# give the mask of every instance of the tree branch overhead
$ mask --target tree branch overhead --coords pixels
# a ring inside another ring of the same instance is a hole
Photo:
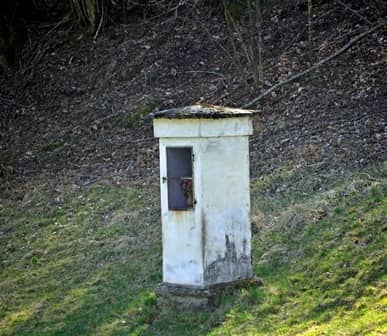
[[[263,98],[272,92],[281,87],[295,80],[300,78],[313,71],[317,69],[321,66],[340,55],[346,51],[356,43],[368,35],[385,26],[387,21],[381,20],[378,24],[374,26],[362,33],[354,37],[346,44],[344,46],[328,57],[318,62],[311,67],[299,73],[292,75],[281,81],[276,84],[249,102],[243,105],[242,108],[247,108],[251,107]]]

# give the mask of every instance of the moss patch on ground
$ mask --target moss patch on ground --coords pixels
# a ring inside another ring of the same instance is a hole
[[[252,204],[255,232],[253,241],[254,273],[263,279],[265,287],[242,289],[233,295],[224,295],[219,307],[213,311],[188,311],[158,310],[153,288],[161,281],[161,249],[158,190],[157,185],[141,189],[134,185],[117,186],[110,183],[101,183],[81,188],[70,183],[56,183],[36,181],[14,191],[0,202],[0,335],[326,335],[383,335],[387,332],[386,249],[387,187],[385,165],[340,175],[324,176],[312,171],[285,169],[252,181]]]

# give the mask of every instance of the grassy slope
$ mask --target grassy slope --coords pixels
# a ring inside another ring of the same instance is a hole
[[[265,282],[265,287],[244,289],[232,296],[224,296],[219,308],[211,312],[202,311],[194,312],[159,311],[152,288],[160,281],[160,226],[157,193],[157,186],[150,186],[146,191],[134,186],[115,186],[107,183],[81,189],[70,183],[55,185],[49,181],[35,181],[17,190],[0,204],[0,335],[357,335],[381,335],[387,333],[386,265],[386,232],[387,205],[386,166],[380,165],[363,171],[330,176],[311,170],[282,169],[252,182],[252,203],[254,223],[254,270]]]

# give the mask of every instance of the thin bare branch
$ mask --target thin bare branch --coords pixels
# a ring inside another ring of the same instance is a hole
[[[297,79],[298,79],[315,70],[324,64],[335,58],[350,48],[354,44],[366,36],[386,25],[386,23],[383,19],[380,23],[366,31],[358,35],[353,38],[346,44],[340,49],[328,57],[318,62],[311,67],[297,74],[289,76],[284,80],[276,84],[243,106],[243,108],[248,108],[252,106],[257,103],[261,99],[277,89]]]
[[[365,17],[358,12],[354,10],[349,6],[340,0],[336,0],[336,2],[337,2],[349,10],[354,14],[359,17],[365,21],[369,24],[373,25],[373,23]]]

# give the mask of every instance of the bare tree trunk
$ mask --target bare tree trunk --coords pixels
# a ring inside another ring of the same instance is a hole
[[[247,85],[247,74],[252,75],[256,88],[261,88],[264,79],[263,58],[262,18],[262,9],[261,0],[247,0],[248,22],[247,37],[244,33],[246,31],[234,18],[228,7],[227,1],[223,0],[224,14],[228,30],[231,47],[233,51],[233,59],[235,64],[239,67]],[[243,65],[247,63],[247,69]]]
[[[256,28],[258,36],[257,45],[257,74],[258,84],[260,87],[263,83],[264,79],[263,58],[263,48],[262,27],[262,11],[261,0],[257,0],[255,1],[256,7]]]
[[[263,50],[262,27],[262,20],[261,7],[260,0],[248,0],[249,28],[249,49],[251,56],[251,63],[250,67],[253,74],[256,88],[258,88],[262,86],[264,78],[263,73]]]
[[[225,0],[222,1],[223,4],[224,14],[228,30],[230,43],[233,51],[233,62],[234,64],[238,69],[246,85],[248,84],[247,77],[241,61],[240,54],[238,50],[237,46],[235,42],[234,34],[236,27],[236,25],[227,7],[227,4]],[[247,57],[249,61],[248,54],[247,56]]]
[[[313,15],[312,0],[308,0],[308,53],[310,62],[312,65],[315,61],[314,45],[313,40],[313,27],[312,23]]]
[[[128,11],[127,4],[127,0],[123,0],[122,3],[122,9],[123,23],[126,24],[128,23],[127,18],[127,9]]]
[[[77,21],[78,25],[89,33],[94,33],[100,29],[104,16],[104,0],[71,0],[71,9],[74,14]]]

